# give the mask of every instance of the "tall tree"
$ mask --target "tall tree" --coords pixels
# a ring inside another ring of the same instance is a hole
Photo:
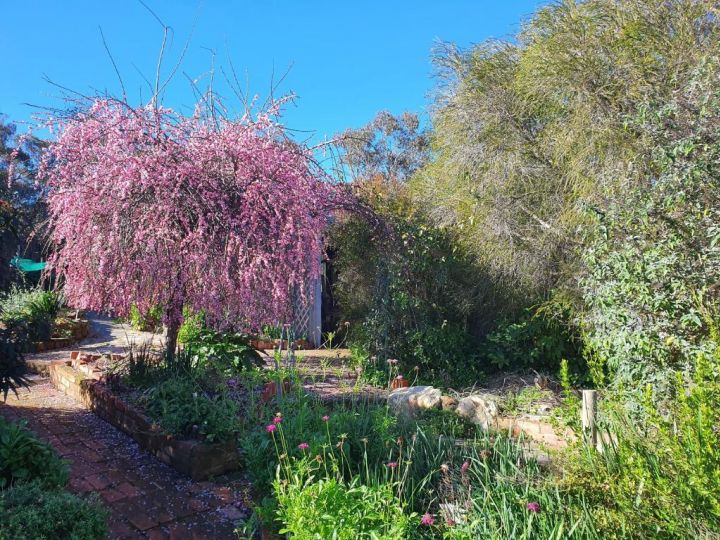
[[[519,283],[539,295],[573,277],[577,269],[575,252],[593,210],[602,212],[615,201],[622,201],[628,188],[651,186],[653,175],[651,149],[657,144],[656,133],[642,130],[627,119],[662,105],[682,92],[702,59],[716,54],[720,40],[717,2],[710,0],[563,0],[544,7],[525,25],[515,41],[487,41],[464,51],[452,46],[441,46],[435,57],[442,78],[433,118],[433,149],[437,159],[413,179],[413,187],[439,222],[461,226],[469,246],[515,286]]]
[[[50,121],[59,138],[45,151],[40,171],[47,184],[53,253],[48,266],[62,280],[68,300],[79,308],[108,309],[125,316],[133,303],[143,310],[155,304],[164,307],[164,321],[168,327],[168,351],[173,353],[184,306],[205,312],[208,323],[216,327],[248,329],[291,319],[292,296],[306,296],[309,280],[318,274],[323,231],[330,207],[342,202],[308,152],[287,138],[275,115],[277,106],[252,118],[248,113],[237,121],[218,117],[212,107],[198,106],[192,118],[152,105],[133,108],[122,102],[96,99],[86,111],[67,118]]]

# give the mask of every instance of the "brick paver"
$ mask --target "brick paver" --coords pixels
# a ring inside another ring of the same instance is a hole
[[[234,522],[248,515],[246,504],[249,485],[245,480],[230,480],[210,482],[193,482],[141,449],[133,440],[96,416],[79,403],[55,389],[47,379],[37,378],[29,390],[19,391],[19,398],[9,394],[6,404],[0,406],[0,414],[11,420],[24,419],[28,421],[28,427],[53,445],[58,452],[69,461],[71,471],[69,489],[77,493],[96,492],[112,513],[109,522],[111,539],[149,538],[153,539],[176,538],[192,538],[235,539]]]

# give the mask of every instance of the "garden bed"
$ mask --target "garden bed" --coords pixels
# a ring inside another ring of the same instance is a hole
[[[25,353],[36,353],[55,350],[69,347],[87,337],[88,337],[90,328],[89,321],[83,319],[76,321],[68,321],[67,326],[71,335],[62,337],[52,337],[48,340],[31,342],[27,343]]]
[[[239,469],[241,463],[239,453],[234,442],[221,444],[211,444],[196,440],[181,438],[162,432],[159,426],[137,409],[112,391],[102,380],[102,372],[88,364],[81,364],[79,360],[53,362],[49,369],[50,378],[58,389],[83,403],[101,418],[129,435],[143,447],[159,459],[195,480],[202,480]]]

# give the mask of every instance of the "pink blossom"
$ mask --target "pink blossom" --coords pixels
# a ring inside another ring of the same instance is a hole
[[[425,513],[421,518],[421,524],[423,525],[430,526],[434,524],[435,523],[435,519],[433,515],[429,513]]]
[[[298,448],[302,450],[306,450],[309,449],[309,444],[305,442],[303,442],[298,445]]]
[[[468,460],[464,461],[461,467],[461,470],[462,474],[468,473],[467,472],[470,466],[470,464]]]
[[[386,465],[388,468],[393,469],[397,468],[398,467],[398,463],[396,462],[388,462]]]
[[[527,504],[527,510],[533,513],[540,513],[541,509],[540,504],[537,502],[530,502],[528,503]]]
[[[217,329],[249,330],[292,318],[293,294],[307,301],[313,293],[309,285],[319,274],[324,231],[333,209],[353,207],[353,200],[347,189],[328,182],[328,176],[314,161],[310,150],[290,140],[275,116],[279,108],[278,102],[253,118],[249,113],[238,119],[213,118],[202,104],[190,118],[154,104],[136,107],[110,99],[96,99],[70,117],[50,118],[47,126],[59,136],[43,153],[38,172],[47,185],[51,253],[46,271],[64,284],[64,293],[72,307],[111,311],[125,317],[134,303],[142,313],[155,305],[165,306],[163,322],[176,330],[183,318],[183,306],[205,313],[208,325]]]
[[[282,417],[280,416],[275,416],[273,419],[273,424],[277,424],[276,425],[282,422]]]
[[[328,415],[324,415],[323,417],[322,415],[322,419],[324,422],[328,422],[330,418]]]
[[[277,429],[275,424],[268,424],[265,429],[269,433],[273,434],[276,430]]]

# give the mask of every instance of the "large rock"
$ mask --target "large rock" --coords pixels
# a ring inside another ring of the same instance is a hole
[[[388,403],[391,409],[397,414],[405,414],[412,415],[416,410],[436,408],[440,406],[442,394],[440,390],[430,386],[414,386],[410,387],[396,389],[391,392],[388,399]]]
[[[498,413],[498,409],[496,401],[488,396],[478,395],[471,395],[460,400],[457,407],[456,411],[459,415],[476,424],[482,427],[482,429],[486,430],[497,425]]]

